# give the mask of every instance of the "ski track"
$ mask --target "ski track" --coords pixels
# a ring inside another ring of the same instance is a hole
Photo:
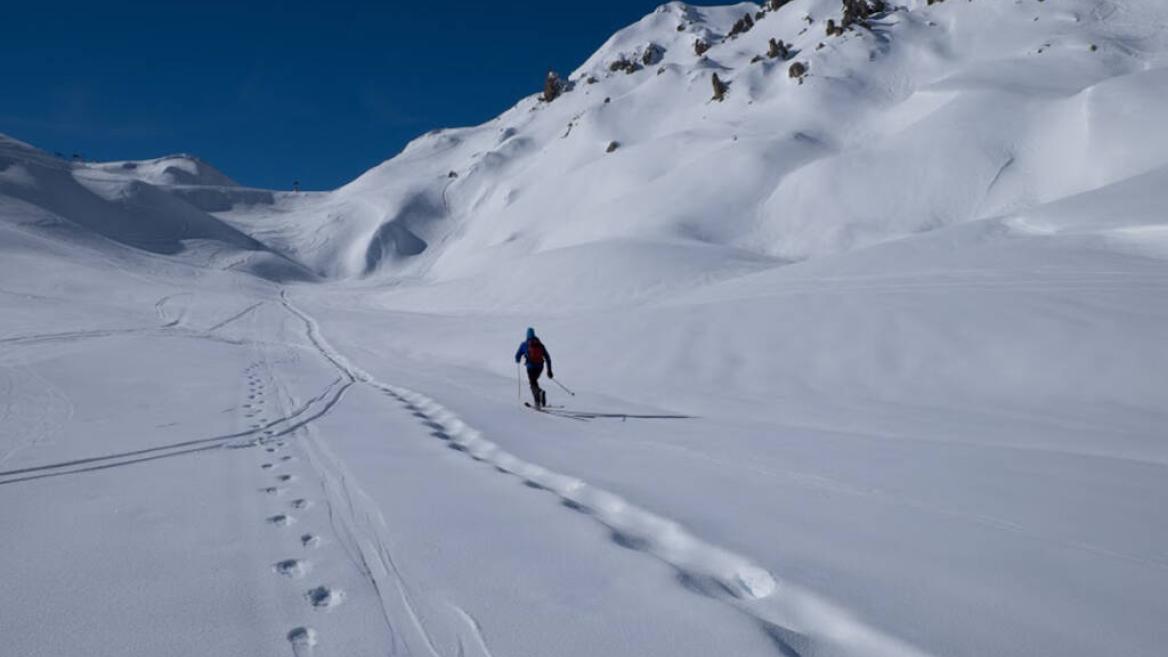
[[[177,316],[172,318],[166,309],[167,305],[172,301],[178,297],[187,296],[193,296],[192,292],[181,292],[161,297],[155,304],[154,307],[156,313],[164,328],[171,328],[176,327],[182,323],[186,318],[188,307],[182,308]]]
[[[264,300],[253,304],[232,316],[206,329],[207,334],[223,328],[228,325],[244,317],[264,304]]]
[[[332,411],[352,382],[340,386],[341,378],[332,382],[318,395],[310,399],[287,414],[270,421],[264,418],[241,431],[215,437],[191,440],[112,454],[76,459],[57,463],[0,471],[0,486],[15,483],[51,477],[96,471],[225,447],[246,447],[258,440],[275,439],[292,433]],[[18,450],[14,449],[0,458],[0,464]],[[249,420],[253,417],[249,414],[244,414]],[[232,442],[246,439],[241,443]]]
[[[499,472],[516,476],[529,486],[556,494],[567,507],[586,514],[607,527],[618,544],[650,554],[673,567],[686,587],[723,602],[755,620],[784,654],[799,654],[809,649],[818,654],[863,655],[874,657],[926,657],[924,652],[861,621],[849,611],[811,591],[782,580],[745,557],[701,540],[676,522],[639,507],[610,492],[524,460],[502,449],[437,401],[421,393],[379,381],[329,345],[315,319],[292,303],[286,291],[280,292],[283,306],[304,323],[310,344],[351,383],[367,385],[398,401],[438,437],[477,461],[492,465]],[[324,476],[331,509],[337,499],[345,502],[338,533],[346,535],[379,595],[392,631],[385,589],[380,580],[392,571],[402,604],[430,654],[437,655],[433,643],[419,619],[405,583],[381,537],[388,531],[375,503],[345,473],[344,466],[321,441],[312,440],[312,457]],[[490,654],[480,636],[469,644]],[[477,631],[473,618],[468,627]],[[356,539],[355,534],[365,535],[366,540]]]
[[[316,569],[316,562],[302,554],[318,546],[319,540],[310,532],[291,531],[290,527],[303,521],[310,526],[314,520],[313,514],[294,516],[288,511],[307,512],[313,504],[308,497],[298,497],[286,502],[281,495],[300,487],[299,477],[290,473],[273,474],[273,469],[284,468],[295,471],[299,470],[300,460],[290,454],[281,454],[290,444],[280,436],[295,434],[307,423],[329,412],[344,392],[344,388],[337,388],[338,380],[330,384],[325,391],[305,404],[299,404],[279,383],[272,366],[274,359],[261,351],[268,346],[253,341],[252,346],[258,359],[244,370],[247,384],[245,395],[248,401],[242,405],[244,421],[257,430],[270,425],[264,416],[272,413],[287,421],[315,405],[323,405],[322,409],[307,419],[277,431],[265,428],[252,446],[264,448],[259,451],[261,482],[270,484],[272,478],[285,485],[259,488],[261,492],[268,494],[271,507],[276,513],[265,520],[289,545],[291,555],[272,564],[272,572],[290,581],[298,583],[313,575]],[[345,591],[318,580],[312,588],[299,590],[303,603],[313,610],[328,612],[345,602]],[[294,657],[310,657],[319,640],[317,631],[313,627],[298,625],[289,630],[286,636]],[[255,304],[227,321],[233,321],[246,315],[260,304]],[[298,409],[289,413],[288,408]]]
[[[58,342],[74,342],[85,340],[135,335],[152,335],[158,337],[205,339],[238,346],[244,344],[239,340],[220,336],[201,331],[185,329],[172,324],[169,324],[158,328],[148,327],[85,330],[15,336],[0,338],[0,345],[25,346]]]
[[[389,549],[389,531],[384,519],[376,505],[363,490],[353,484],[353,479],[343,464],[317,436],[313,427],[307,426],[304,433],[306,439],[301,443],[308,460],[319,479],[330,524],[340,546],[367,580],[379,601],[390,654],[424,654],[439,657],[433,638],[417,612],[417,602]],[[304,548],[315,547],[319,539],[309,533],[299,537]],[[394,619],[409,618],[409,625],[400,629]]]
[[[0,344],[24,345],[29,344],[36,344],[46,342],[64,342],[88,339],[109,337],[119,335],[128,335],[155,332],[154,328],[127,328],[125,329],[86,330],[38,334],[0,338]]]
[[[450,606],[460,619],[464,621],[473,634],[475,641],[470,651],[480,657],[494,657],[488,645],[480,623],[478,622],[476,618],[460,606],[450,603]],[[459,655],[464,655],[469,651],[460,640],[459,647]]]

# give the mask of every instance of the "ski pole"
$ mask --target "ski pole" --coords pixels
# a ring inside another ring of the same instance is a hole
[[[517,400],[522,402],[521,374],[521,366],[517,362]]]
[[[555,378],[551,378],[552,381],[571,396],[577,395],[562,384]]]

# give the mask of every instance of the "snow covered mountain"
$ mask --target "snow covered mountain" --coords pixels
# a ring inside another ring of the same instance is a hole
[[[1161,655],[1168,582],[1168,442],[1168,129],[1168,6],[1158,0],[894,0],[886,3],[796,0],[706,8],[671,2],[615,35],[581,66],[482,126],[431,132],[345,187],[325,193],[247,189],[191,155],[112,164],[67,162],[0,135],[0,554],[0,579],[16,592],[0,596],[0,654],[540,655]],[[551,413],[527,413],[512,356],[526,326],[535,325],[556,358]]]
[[[566,80],[564,93],[549,103],[536,94],[482,127],[429,133],[396,157],[333,194],[281,207],[298,232],[271,236],[322,276],[345,278],[383,272],[447,279],[486,276],[501,262],[529,261],[532,276],[547,272],[531,257],[569,247],[610,250],[608,243],[647,243],[691,252],[709,270],[803,260],[962,223],[1018,212],[1145,174],[1164,166],[1168,135],[1156,125],[1165,110],[1163,3],[1038,2],[904,3],[838,35],[825,35],[827,21],[843,22],[838,0],[788,3],[771,12],[750,4],[702,9],[672,2],[617,34]],[[714,74],[729,85],[722,102],[712,101]],[[303,233],[329,224],[326,245]],[[743,17],[753,17],[753,29],[728,37]],[[767,57],[771,40],[784,44],[787,57]],[[679,270],[667,276],[686,286],[694,273]],[[809,71],[795,80],[788,73],[796,63]],[[698,56],[695,43],[710,46]]]
[[[775,4],[699,7],[672,2],[618,33],[559,85],[551,103],[537,93],[481,127],[431,131],[400,154],[333,193],[279,194],[239,189],[227,176],[188,156],[82,166],[82,172],[164,188],[326,278],[483,279],[522,262],[532,276],[546,273],[541,254],[569,248],[581,259],[594,249],[676,250],[692,254],[703,273],[761,268],[837,253],[967,222],[1004,216],[1153,173],[1164,166],[1168,137],[1156,124],[1165,111],[1165,7],[1152,1],[898,2],[843,30],[844,11],[839,0],[803,0]],[[652,270],[650,286],[663,276],[686,288],[697,272]],[[712,100],[714,75],[727,86],[722,101]],[[620,271],[634,288],[641,282],[635,272]]]

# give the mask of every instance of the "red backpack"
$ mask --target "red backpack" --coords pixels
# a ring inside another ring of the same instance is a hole
[[[528,365],[542,365],[545,360],[545,351],[543,346],[538,338],[534,337],[528,340],[526,353]]]

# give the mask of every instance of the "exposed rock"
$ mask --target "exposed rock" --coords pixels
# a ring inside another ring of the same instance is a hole
[[[884,0],[842,0],[844,10],[842,24],[844,30],[855,24],[864,25],[871,16],[887,11],[887,6]],[[928,0],[928,4],[933,4],[934,0]]]
[[[641,68],[640,65],[633,61],[623,57],[609,64],[609,70],[613,72],[619,71],[623,71],[627,74],[632,74]]]
[[[654,43],[650,43],[645,49],[642,55],[641,60],[642,64],[646,66],[650,66],[658,64],[663,58],[666,49]]]
[[[712,99],[720,102],[723,100],[728,89],[728,84],[720,79],[716,72],[712,77],[712,83],[714,94]]]
[[[772,59],[779,58],[786,60],[790,57],[790,52],[789,48],[781,39],[777,40],[773,38],[769,40],[767,56]]]
[[[754,21],[749,14],[744,14],[742,18],[735,22],[726,38],[729,39],[734,38],[751,30],[754,26]]]
[[[562,94],[564,86],[557,73],[553,70],[549,70],[545,78],[544,89],[541,98],[544,102],[552,102]]]

